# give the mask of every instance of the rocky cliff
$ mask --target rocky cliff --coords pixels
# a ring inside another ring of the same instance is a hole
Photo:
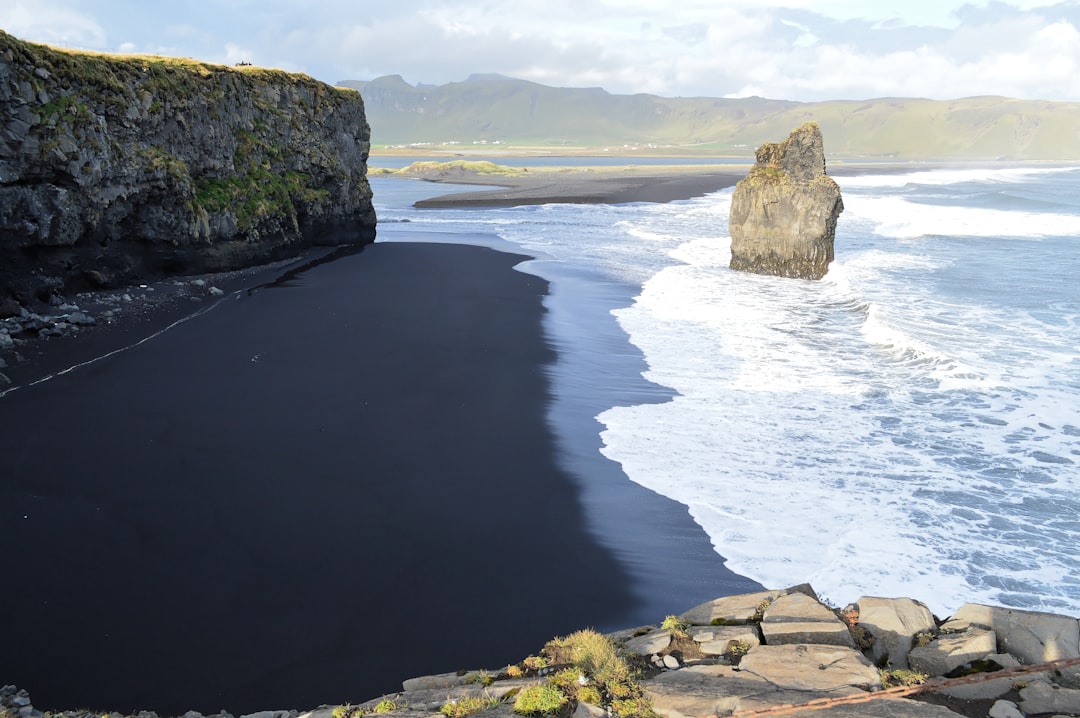
[[[796,129],[784,142],[763,144],[757,151],[755,165],[747,176],[736,185],[728,222],[732,243],[730,268],[755,273],[796,278],[819,279],[824,276],[832,259],[836,223],[843,206],[840,190],[836,182],[826,175],[822,135],[816,123],[807,123]]]
[[[361,97],[356,91],[328,86],[305,76],[247,66],[234,68],[154,56],[114,56],[64,51],[22,42],[0,31],[0,299],[13,297],[21,302],[44,301],[64,291],[110,286],[160,275],[233,269],[291,255],[311,244],[367,243],[374,239],[376,221],[366,174],[370,134]]]

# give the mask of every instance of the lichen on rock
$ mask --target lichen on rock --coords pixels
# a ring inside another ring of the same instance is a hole
[[[0,31],[0,293],[22,301],[47,300],[50,293],[116,285],[169,274],[231,270],[293,255],[312,244],[368,243],[374,239],[376,220],[366,175],[371,136],[361,97],[356,91],[332,87],[306,76],[249,66],[235,68],[175,58],[74,52],[23,42]]]
[[[798,128],[783,142],[763,144],[756,152],[756,163],[747,176],[736,185],[728,221],[732,241],[730,268],[754,273],[806,279],[819,279],[825,275],[834,256],[833,246],[837,219],[843,208],[840,190],[835,181],[826,175],[822,134],[816,123],[810,122]]]

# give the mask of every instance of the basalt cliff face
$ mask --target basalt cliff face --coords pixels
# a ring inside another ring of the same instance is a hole
[[[370,132],[359,93],[332,87],[303,76],[248,66],[233,68],[171,58],[77,53],[26,43],[0,31],[0,296],[24,302],[45,301],[62,292],[117,285],[163,275],[236,269],[295,254],[312,244],[366,243],[374,240],[376,220],[366,175]]]
[[[732,240],[730,267],[737,270],[795,278],[819,279],[825,275],[834,256],[833,247],[837,220],[843,208],[840,190],[835,181],[826,175],[822,135],[816,123],[808,123],[796,129],[784,142],[763,144],[757,151],[755,165],[747,176],[736,185],[729,216],[729,227]]]

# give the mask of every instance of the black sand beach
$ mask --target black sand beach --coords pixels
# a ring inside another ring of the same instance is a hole
[[[0,603],[9,650],[0,659],[0,679],[30,690],[38,707],[162,711],[247,711],[360,701],[397,690],[403,677],[517,661],[555,635],[587,626],[610,629],[663,618],[642,594],[650,580],[661,585],[708,543],[679,506],[628,483],[611,493],[608,544],[622,540],[613,531],[640,535],[619,560],[587,528],[575,483],[560,466],[545,415],[550,398],[543,370],[553,357],[541,327],[545,281],[511,269],[522,257],[473,246],[379,243],[255,291],[228,294],[218,307],[126,352],[0,398],[0,543],[13,563]],[[698,556],[686,590],[670,610],[686,608],[717,585],[701,569],[723,571],[718,556]]]
[[[137,348],[33,388],[15,391],[0,401],[4,434],[0,460],[3,545],[18,559],[18,590],[0,597],[7,638],[20,648],[0,660],[0,675],[30,689],[42,705],[239,711],[353,700],[395,690],[407,674],[464,666],[479,643],[491,660],[510,661],[522,648],[601,617],[623,615],[630,605],[624,573],[584,535],[572,485],[555,468],[543,414],[546,398],[542,367],[551,357],[540,330],[542,280],[508,269],[521,258],[480,248],[427,245],[377,245],[276,286],[236,299]]]
[[[418,201],[416,207],[431,209],[476,206],[494,207],[554,203],[599,203],[666,202],[697,197],[732,186],[745,175],[748,166],[719,170],[704,167],[650,168],[547,170],[533,168],[530,174],[510,176],[455,173],[441,177],[424,177],[428,181],[466,184],[471,183],[506,186],[500,189],[448,194]]]
[[[481,173],[461,167],[428,169],[420,172],[400,171],[396,177],[437,183],[486,186],[482,190],[450,193],[426,198],[415,203],[416,208],[433,209],[476,207],[500,207],[556,203],[592,203],[669,202],[703,196],[733,186],[748,173],[754,162],[749,159],[746,164],[700,165],[581,166],[572,168],[530,167],[526,173],[506,174]],[[950,163],[888,163],[855,161],[830,163],[826,172],[833,177],[855,176],[865,174],[898,174],[945,166],[957,166]],[[971,167],[973,163],[962,163],[962,167]]]

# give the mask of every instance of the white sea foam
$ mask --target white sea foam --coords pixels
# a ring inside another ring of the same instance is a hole
[[[405,214],[415,226],[470,232],[492,231],[527,248],[543,250],[564,265],[549,323],[561,353],[592,352],[592,362],[603,355],[573,323],[578,283],[597,276],[640,290],[632,305],[614,308],[616,319],[647,359],[649,380],[679,392],[671,402],[614,407],[600,414],[605,455],[621,464],[628,478],[684,503],[734,570],[774,587],[810,580],[825,596],[846,601],[863,594],[920,596],[943,616],[970,599],[1080,614],[1080,561],[1074,549],[1080,540],[1080,310],[1072,237],[1080,235],[1080,201],[1080,172],[1039,169],[932,173],[913,177],[922,186],[936,187],[932,198],[914,196],[912,175],[842,179],[847,208],[838,225],[837,260],[819,283],[731,272],[727,219],[731,189],[684,204],[526,208]],[[1051,187],[1063,199],[1048,212],[1006,210],[992,195],[974,200],[951,186],[969,182],[998,183],[1010,192],[1020,186],[1035,197]],[[603,392],[617,392],[618,377],[603,375]],[[589,391],[586,381],[555,392]],[[907,237],[934,237],[933,241],[895,241]]]
[[[848,195],[844,197],[846,218],[866,219],[874,223],[876,233],[882,236],[898,238],[933,236],[1012,237],[1080,236],[1080,215],[995,210],[924,203],[900,197]]]
[[[828,302],[817,306],[819,324],[834,325],[824,336],[798,332],[790,298],[741,291],[730,282],[717,294],[717,278],[671,267],[650,280],[635,307],[618,312],[619,321],[648,357],[650,379],[682,394],[670,403],[611,409],[601,415],[606,455],[622,464],[630,478],[687,504],[733,569],[773,586],[807,579],[828,595],[848,597],[852,592],[925,595],[943,613],[976,596],[1002,601],[1002,590],[986,583],[1019,562],[1017,555],[1029,551],[1034,537],[1027,537],[1023,546],[987,548],[994,536],[980,526],[1002,520],[1011,510],[988,501],[966,521],[954,516],[941,499],[963,485],[962,506],[983,495],[999,496],[1001,484],[977,480],[981,470],[1005,469],[1014,476],[1036,469],[1031,456],[1010,454],[1007,447],[1033,422],[1014,422],[1004,410],[1018,398],[1006,398],[1003,406],[977,409],[1003,423],[974,423],[970,412],[984,400],[934,399],[927,390],[912,390],[932,374],[915,366],[873,366],[850,334],[836,342],[836,327],[858,321],[850,317],[826,317]],[[1043,536],[1052,553],[1042,571],[1009,569],[1010,585],[1031,584],[1030,594],[1075,566],[1063,562],[1059,540]],[[1041,440],[1058,439],[1057,456],[1071,440],[1045,429]],[[1062,419],[1078,421],[1075,411]]]
[[[1047,175],[1080,172],[1080,167],[1012,167],[1001,168],[940,169],[905,173],[873,174],[834,177],[843,191],[850,188],[898,188],[911,185],[934,186],[944,186],[967,182],[998,183],[1017,183],[1031,181]]]
[[[1075,342],[1075,325],[1049,326],[1023,312],[941,298],[926,277],[951,270],[952,258],[875,243],[874,236],[858,237],[822,282],[802,282],[728,272],[729,241],[717,239],[710,226],[692,228],[692,213],[682,212],[684,242],[670,253],[683,264],[665,267],[647,281],[633,306],[616,311],[617,319],[649,361],[648,379],[680,392],[670,403],[614,408],[602,413],[604,454],[621,463],[630,478],[686,504],[733,569],[774,587],[808,579],[824,594],[846,600],[858,593],[925,596],[942,615],[973,598],[1035,608],[1080,610],[1080,592],[1060,578],[1080,570],[1072,548],[1080,534],[1080,522],[1062,515],[1046,528],[1035,516],[1061,503],[1061,515],[1078,509],[1080,445],[1073,427],[1080,426],[1076,382],[1068,380],[1068,350]],[[1010,232],[1040,233],[1062,218],[1013,214],[962,207],[963,221],[945,229],[988,237]],[[855,213],[847,228],[871,234],[881,219]],[[870,199],[870,207],[913,210],[882,197]]]

